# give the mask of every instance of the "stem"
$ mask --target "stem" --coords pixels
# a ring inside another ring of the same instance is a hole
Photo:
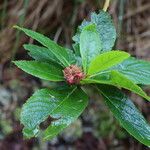
[[[106,12],[109,6],[110,2],[110,0],[105,0],[105,5],[104,3],[103,11],[105,11]]]

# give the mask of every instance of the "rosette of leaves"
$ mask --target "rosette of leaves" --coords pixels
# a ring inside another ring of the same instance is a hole
[[[25,44],[24,47],[28,52],[28,54],[35,60],[29,61],[24,60],[18,61],[14,61],[15,64],[24,71],[34,76],[44,80],[56,82],[58,83],[58,88],[52,89],[46,88],[36,91],[27,101],[23,106],[21,114],[21,122],[24,126],[23,133],[25,137],[30,138],[38,135],[40,131],[40,124],[46,120],[49,116],[54,119],[43,133],[44,139],[51,139],[61,132],[65,128],[77,119],[88,104],[88,96],[83,90],[87,84],[96,89],[98,93],[102,95],[106,104],[120,124],[124,128],[134,137],[143,144],[150,146],[150,126],[130,99],[120,90],[123,88],[135,93],[149,101],[150,97],[145,93],[139,85],[150,85],[150,62],[139,60],[130,56],[128,53],[117,50],[112,50],[116,39],[116,31],[110,16],[107,12],[100,11],[98,14],[92,12],[90,21],[84,20],[73,38],[74,42],[73,46],[73,50],[68,49],[60,46],[48,38],[41,34],[27,29],[16,26],[14,27],[22,31],[28,36],[32,38],[41,44],[41,46],[30,44]]]

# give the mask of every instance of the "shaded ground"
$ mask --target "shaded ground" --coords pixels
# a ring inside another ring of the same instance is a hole
[[[21,131],[23,127],[20,125],[19,118],[20,108],[25,101],[32,93],[32,92],[41,87],[51,86],[51,84],[37,79],[21,71],[11,64],[11,60],[16,59],[30,59],[21,46],[24,42],[35,42],[11,28],[15,23],[38,31],[46,35],[60,44],[71,48],[71,38],[77,27],[85,17],[87,19],[91,11],[102,9],[103,4],[103,0],[43,0],[39,1],[35,0],[2,0],[0,3],[0,96],[0,150],[27,150],[38,149],[47,150],[45,149],[54,150],[120,150],[146,150],[147,148],[137,142],[122,129],[105,106],[103,102],[98,100],[97,96],[93,95],[91,98],[90,105],[79,119],[59,137],[50,142],[42,142],[41,138],[28,140],[23,140]],[[150,0],[113,0],[109,10],[113,17],[120,38],[116,43],[116,47],[119,49],[123,49],[131,53],[133,56],[147,60],[150,60]],[[133,99],[146,118],[150,121],[150,105],[134,94],[130,94]],[[147,87],[147,92],[150,92]]]

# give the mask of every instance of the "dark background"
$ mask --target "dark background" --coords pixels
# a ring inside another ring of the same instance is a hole
[[[38,31],[46,35],[60,44],[71,48],[72,39],[71,38],[77,27],[85,17],[87,19],[92,11],[97,11],[103,7],[104,1],[102,0],[0,0],[0,150],[149,150],[134,139],[123,129],[119,125],[119,124],[112,115],[103,102],[93,93],[88,107],[77,121],[64,131],[60,136],[49,142],[43,142],[41,137],[29,140],[23,140],[22,133],[21,134],[22,127],[19,121],[19,116],[22,105],[25,101],[31,95],[33,91],[42,87],[49,86],[49,83],[40,80],[23,72],[10,63],[13,59],[30,59],[26,52],[22,47],[22,43],[35,42],[11,27],[16,24]],[[116,42],[116,49],[122,49],[132,54],[132,56],[146,60],[150,60],[150,0],[111,0],[111,4],[109,8],[110,13],[114,19],[114,23],[117,29],[119,39]],[[150,103],[148,103],[141,98],[134,94],[128,93],[135,103],[146,118],[146,119],[150,121]],[[150,94],[150,91],[147,87],[146,91]]]

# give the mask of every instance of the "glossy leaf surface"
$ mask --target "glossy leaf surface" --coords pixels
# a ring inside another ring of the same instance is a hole
[[[14,61],[15,65],[16,65],[21,69],[26,72],[32,75],[41,79],[52,81],[62,81],[64,80],[63,76],[62,67],[56,64],[55,65],[53,64],[43,62],[35,61]]]
[[[25,44],[23,45],[25,49],[29,51],[28,54],[33,58],[38,61],[45,62],[50,63],[48,62],[52,63],[50,62],[60,63],[59,61],[51,51],[50,49],[49,51],[49,49],[45,47],[39,46],[32,44]]]
[[[120,64],[113,68],[111,68],[117,70],[128,78],[132,80],[133,82],[137,84],[150,85],[150,62],[142,60],[139,60],[132,57],[128,58],[128,59],[124,61]]]
[[[51,40],[47,37],[37,32],[24,28],[19,27],[17,26],[13,26],[16,28],[24,32],[25,34],[34,39],[44,46],[48,48],[55,56],[65,67],[70,65],[68,52],[67,51],[66,49],[60,46],[53,41]]]
[[[56,56],[55,58],[55,56],[52,52],[52,51],[45,47],[39,46],[32,44],[24,44],[24,48],[29,51],[28,54],[33,58],[36,60],[44,62],[49,62],[47,63],[51,62],[49,63],[53,62],[57,64],[60,64],[61,66],[60,60],[59,62],[59,58],[58,60]],[[69,62],[72,64],[76,64],[76,60],[75,56],[72,51],[73,50],[67,49],[68,56],[69,58]]]
[[[103,85],[99,85],[98,88],[99,92],[103,95],[106,103],[109,108],[116,118],[125,129],[134,137],[139,141],[144,144],[148,146],[150,146],[150,126],[146,121],[145,119],[129,98],[118,89],[112,86]]]
[[[147,95],[140,87],[130,80],[120,73],[116,71],[112,71],[110,72],[103,72],[99,74],[96,76],[90,78],[84,79],[84,80],[80,82],[84,84],[95,83],[104,84],[113,85],[115,86],[124,88],[133,92],[139,95],[148,100],[150,100],[150,97],[148,96]]]
[[[93,24],[89,24],[91,25],[86,26],[82,31],[80,38],[80,51],[82,59],[83,68],[85,73],[86,73],[89,65],[93,58],[97,56],[97,55],[101,53],[100,52],[102,47],[101,46],[101,42],[98,34],[96,30],[96,26]]]
[[[131,55],[127,53],[122,51],[109,51],[111,52],[107,52],[99,55],[92,60],[89,66],[88,75],[91,75],[107,69],[117,64],[118,64],[129,57]]]
[[[50,139],[57,135],[59,133],[70,124],[77,119],[77,118],[81,113],[87,105],[87,97],[85,93],[82,90],[75,87],[71,87],[73,88],[64,88],[53,90],[47,89],[43,89],[38,91],[30,98],[28,100],[24,105],[23,108],[21,115],[21,121],[24,126],[24,135],[26,135],[26,137],[32,137],[38,134],[39,128],[40,123],[47,119],[48,117],[49,116],[55,119],[48,128],[45,132],[45,139]],[[36,131],[38,132],[33,132]]]
[[[73,40],[77,43],[75,44],[80,43],[80,35],[84,27],[90,24],[94,24],[93,23],[96,25],[96,29],[98,32],[100,39],[102,42],[102,49],[101,53],[102,52],[110,51],[114,45],[115,44],[116,36],[116,30],[112,21],[111,17],[107,12],[101,11],[97,14],[95,13],[91,13],[90,21],[88,21],[84,20],[82,24],[80,25],[82,26],[79,26],[77,34],[73,37]]]

